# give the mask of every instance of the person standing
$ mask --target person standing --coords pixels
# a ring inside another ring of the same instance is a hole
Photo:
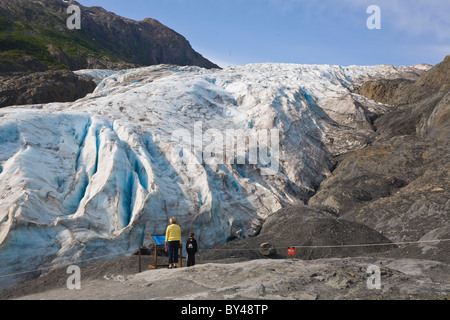
[[[178,252],[181,245],[181,228],[177,225],[177,221],[175,217],[169,219],[171,224],[167,227],[166,232],[166,240],[165,240],[168,252],[168,257],[169,269],[176,268],[178,261]]]
[[[191,232],[190,234],[190,238],[187,240],[186,245],[186,250],[188,255],[187,260],[187,266],[194,266],[195,264],[195,255],[197,252],[197,242],[195,238],[195,233]]]

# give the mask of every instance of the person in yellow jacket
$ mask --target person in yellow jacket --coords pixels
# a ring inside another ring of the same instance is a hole
[[[180,227],[176,224],[177,222],[176,218],[172,216],[169,220],[171,224],[167,227],[166,232],[166,244],[168,253],[169,265],[169,269],[175,268],[178,263],[178,254],[181,243],[181,231]]]

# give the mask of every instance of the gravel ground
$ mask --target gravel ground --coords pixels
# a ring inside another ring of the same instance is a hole
[[[164,266],[154,270],[146,267],[153,261],[153,256],[144,256],[142,260],[142,272],[138,273],[138,256],[132,255],[81,266],[81,289],[68,290],[67,281],[71,275],[63,268],[45,274],[38,278],[18,286],[0,291],[0,299],[49,300],[136,300],[159,299],[170,300],[174,299],[193,300],[238,300],[242,299],[277,300],[326,300],[381,299],[385,300],[412,299],[450,299],[450,280],[448,276],[450,269],[447,263],[426,260],[365,257],[333,258],[312,260],[288,259],[264,259],[248,260],[243,257],[218,260],[213,262],[208,262],[199,257],[197,266],[179,268],[170,270]],[[368,273],[369,266],[379,267],[380,289],[368,289],[368,281],[375,285],[373,278],[377,273]],[[165,257],[161,256],[158,261],[165,264]]]

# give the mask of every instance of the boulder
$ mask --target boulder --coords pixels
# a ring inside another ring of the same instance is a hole
[[[267,242],[263,243],[260,246],[259,252],[264,256],[270,257],[271,256],[275,256],[277,252],[273,245]]]

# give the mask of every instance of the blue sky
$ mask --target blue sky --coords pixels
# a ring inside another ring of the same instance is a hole
[[[119,15],[136,20],[141,20],[148,17],[155,19],[186,37],[194,49],[207,58],[223,67],[227,65],[240,65],[249,63],[270,62],[317,64],[360,65],[388,64],[397,65],[410,65],[420,63],[436,64],[443,60],[446,55],[450,54],[450,1],[445,0],[195,0],[77,0],[84,6],[100,6]],[[368,30],[366,22],[371,15],[366,12],[369,5],[378,5],[381,11],[381,30]]]

